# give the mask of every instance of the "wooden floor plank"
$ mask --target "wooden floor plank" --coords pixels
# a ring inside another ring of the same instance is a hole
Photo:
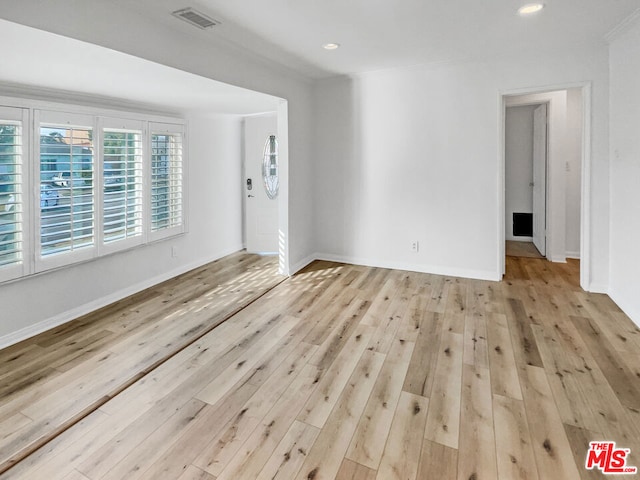
[[[431,312],[426,312],[422,317],[411,362],[404,383],[403,390],[418,395],[430,397],[436,372],[436,367],[440,342],[442,337],[442,329],[443,321],[442,314]]]
[[[322,428],[347,384],[355,368],[366,349],[375,329],[369,325],[360,324],[354,332],[327,371],[321,373],[317,389],[311,396],[297,419],[318,428]]]
[[[336,476],[336,480],[375,480],[376,476],[376,471],[357,463],[347,459],[344,459],[339,471]]]
[[[498,475],[500,478],[518,480],[535,480],[539,478],[532,446],[531,436],[529,430],[523,401],[498,395],[493,395],[493,407]]]
[[[542,368],[538,367],[526,366],[522,371],[521,380],[526,413],[532,439],[533,450],[535,455],[540,478],[562,478],[567,480],[580,479],[580,474],[573,458],[573,454],[560,417],[556,407],[546,374]]]
[[[220,480],[233,480],[241,478],[254,478],[258,476],[280,443],[289,431],[298,413],[306,401],[317,386],[316,379],[318,374],[317,367],[310,365],[306,365],[283,394],[278,403],[273,406],[239,449],[234,450],[235,455],[229,459],[225,456],[218,456],[204,469]]]
[[[177,476],[177,480],[217,480],[213,476],[197,468],[192,465],[188,465],[183,474],[178,477]]]
[[[179,436],[193,422],[197,422],[206,406],[205,402],[193,399],[139,444],[128,451],[126,456],[114,466],[110,467],[106,474],[99,477],[105,480],[118,480],[126,478],[132,480],[139,479],[143,472],[160,459],[165,450],[169,449]],[[93,478],[99,478],[94,474]]]
[[[305,460],[307,453],[311,448],[319,433],[319,429],[295,420],[291,427],[273,453],[265,465],[256,478],[256,480],[288,480],[295,477]]]
[[[465,318],[464,343],[464,351],[463,360],[465,364],[479,366],[477,367],[489,368],[488,339],[486,315],[472,314],[468,314]]]
[[[565,431],[570,442],[576,465],[580,466],[585,464],[589,447],[589,442],[599,438],[604,438],[602,434],[591,431],[588,431],[572,425],[565,425]],[[583,467],[580,471],[582,480],[601,480],[603,476],[601,472],[597,469],[589,470]]]
[[[380,464],[376,478],[382,480],[412,480],[417,478],[417,474],[421,452],[428,407],[428,398],[402,391],[395,413],[383,455]]]
[[[0,429],[4,420],[22,412],[34,421],[1,447],[0,468],[12,464],[12,458],[19,457],[75,419],[78,414],[90,410],[142,375],[147,370],[170,356],[172,351],[161,338],[167,338],[182,345],[194,339],[206,327],[199,315],[191,315],[180,322],[180,335],[171,339],[169,330],[159,328],[158,311],[163,311],[168,317],[172,309],[181,311],[201,309],[203,303],[219,305],[219,311],[212,307],[205,317],[220,322],[226,313],[239,308],[282,280],[276,273],[277,259],[248,255],[232,255],[227,258],[213,263],[141,293],[28,340],[7,350],[10,357],[33,369],[1,384],[13,392],[11,396],[3,394],[0,404]],[[213,298],[205,298],[212,284],[234,288]],[[7,379],[10,371],[0,367],[0,377]],[[131,322],[123,324],[121,319],[129,317]],[[185,284],[184,279],[192,279],[192,284]],[[32,345],[40,347],[38,352]]]
[[[261,385],[252,397],[241,408],[242,415],[234,416],[216,435],[211,435],[207,445],[193,464],[217,476],[222,469],[233,457],[264,419],[267,414],[277,403],[286,400],[281,398],[290,387],[307,364],[309,358],[317,347],[300,341],[295,349]],[[296,383],[294,388],[301,388],[300,384]]]
[[[623,359],[624,354],[617,351],[609,341],[598,324],[589,318],[572,316],[570,317],[585,344],[622,404],[629,408],[640,410],[640,380],[627,365]]]
[[[488,337],[488,349],[492,391],[495,394],[506,396],[516,399],[522,399],[522,395],[514,356],[511,336],[505,315],[491,313],[488,317],[487,323]]]
[[[384,355],[375,352],[365,351],[351,378],[347,383],[341,396],[330,416],[317,438],[295,480],[306,480],[310,478],[317,480],[330,480],[336,477],[348,448],[367,400],[372,390],[381,368],[384,360]]]
[[[628,465],[640,465],[640,342],[640,331],[607,296],[582,292],[579,286],[579,263],[553,264],[541,259],[507,258],[505,280],[501,283],[316,261],[286,281],[274,274],[276,260],[236,253],[0,352],[0,452],[0,472],[11,466],[16,452],[27,456],[0,475],[0,480],[180,479],[184,480],[255,479],[475,479],[597,478],[583,467],[589,441],[610,440],[631,451]],[[40,449],[32,441],[70,416],[76,415],[59,435],[44,439]],[[216,326],[207,334],[183,343],[209,326]],[[225,323],[217,324],[227,311],[233,313]]]
[[[457,479],[458,450],[450,448],[440,444],[423,439],[419,468],[417,476],[418,479],[424,479],[437,478],[443,480],[453,480]]]
[[[495,433],[494,428],[492,405],[491,383],[489,375],[489,369],[468,365],[464,365],[462,374],[463,378],[462,392],[460,436],[458,454],[458,480],[466,480],[470,478],[483,479],[497,478]]]
[[[505,305],[510,334],[512,338],[512,344],[517,365],[521,368],[526,365],[542,367],[542,362],[531,328],[530,320],[525,310],[521,299],[507,297]]]
[[[435,377],[430,398],[430,404],[427,419],[425,438],[452,448],[458,448],[459,433],[463,356],[463,340],[462,335],[456,333],[444,332],[439,347]]]
[[[377,470],[380,463],[402,389],[404,374],[407,370],[414,347],[413,343],[401,341],[397,339],[390,354],[386,357],[385,362],[355,432],[347,453],[346,457],[373,470]]]

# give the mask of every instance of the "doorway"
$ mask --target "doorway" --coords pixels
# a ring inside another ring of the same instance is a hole
[[[501,94],[502,116],[502,168],[503,194],[499,212],[502,228],[502,234],[499,251],[503,275],[505,271],[506,242],[517,240],[534,243],[545,259],[554,262],[566,262],[567,258],[580,260],[580,284],[587,290],[589,275],[588,237],[589,213],[589,174],[590,85],[571,86],[547,91],[520,91]],[[515,129],[517,137],[515,143],[526,144],[526,151],[516,150],[522,157],[529,158],[526,162],[515,166],[510,163],[514,156],[514,140],[510,136]],[[514,238],[514,213],[522,214],[528,222],[530,230],[519,230],[520,238]],[[520,122],[511,123],[512,118],[519,118]],[[514,177],[520,178],[514,185]],[[520,199],[514,203],[514,195]]]
[[[277,113],[272,113],[244,117],[244,150],[243,159],[244,199],[245,209],[244,220],[245,246],[248,253],[269,254],[279,254],[278,240],[279,214],[278,210],[279,191],[277,183],[278,176],[277,167],[278,158]],[[268,162],[275,162],[264,171],[265,157]]]
[[[537,104],[513,105],[506,107],[505,126],[505,210],[506,254],[510,256],[524,256],[543,259],[546,255],[546,200],[547,142],[547,119],[548,103]]]

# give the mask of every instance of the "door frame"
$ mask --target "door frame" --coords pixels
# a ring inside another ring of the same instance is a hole
[[[506,213],[505,196],[506,189],[505,176],[505,132],[506,110],[506,97],[524,95],[547,93],[555,91],[579,88],[582,93],[582,143],[581,174],[580,245],[580,286],[586,291],[590,291],[591,287],[591,168],[592,161],[591,154],[591,129],[592,87],[591,82],[579,82],[540,87],[532,87],[498,91],[498,120],[499,142],[498,177],[498,229],[497,262],[498,272],[504,275],[506,270],[505,255],[506,246],[505,217]]]
[[[547,224],[549,199],[547,186],[548,180],[549,134],[549,114],[550,102],[545,102],[535,107],[533,112],[534,116],[533,125],[533,136],[534,144],[533,148],[532,169],[532,218],[533,224],[532,232],[533,242],[535,246],[542,255],[547,257]],[[536,151],[536,134],[537,130],[536,117],[536,112],[544,107],[544,131],[543,160],[537,160]],[[537,198],[541,198],[542,210],[543,221],[541,227],[543,232],[539,232],[536,224],[538,219],[536,210]],[[540,169],[542,169],[540,177],[542,185],[542,194],[538,196],[537,193],[541,187],[537,185],[538,179],[536,172]],[[541,245],[535,244],[541,236],[542,238]]]
[[[251,253],[271,255],[279,253],[278,240],[279,223],[277,219],[272,223],[270,221],[270,228],[275,228],[275,235],[268,237],[273,239],[273,247],[261,248],[255,247],[264,247],[264,237],[258,233],[257,223],[266,205],[261,202],[270,202],[266,209],[279,213],[279,195],[274,199],[268,199],[263,182],[262,173],[262,166],[266,140],[272,135],[278,136],[277,111],[274,111],[243,116],[243,150],[242,154],[243,160],[242,170],[243,184],[243,245],[247,252]],[[250,132],[254,134],[247,144],[247,123],[259,121],[258,127],[255,123],[251,126]],[[252,179],[253,185],[252,190],[248,190],[247,181],[248,177]],[[261,131],[259,137],[255,136],[257,130]],[[253,154],[249,155],[247,149]],[[247,199],[254,196],[252,200]]]

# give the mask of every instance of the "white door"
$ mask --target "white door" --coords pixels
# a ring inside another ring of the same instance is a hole
[[[271,200],[267,195],[262,176],[262,165],[265,145],[270,136],[277,134],[277,118],[275,114],[261,116],[247,117],[244,122],[244,182],[243,191],[245,199],[245,218],[246,248],[248,253],[278,253],[278,196]]]
[[[542,104],[534,110],[533,155],[533,243],[542,255],[546,255],[546,175],[547,153],[547,104]]]

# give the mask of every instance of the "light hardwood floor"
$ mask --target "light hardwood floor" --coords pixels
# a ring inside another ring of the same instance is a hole
[[[640,466],[640,331],[606,296],[584,293],[578,285],[578,263],[556,264],[534,259],[508,258],[506,279],[499,283],[321,262],[284,281],[272,277],[273,289],[249,304],[213,330],[101,402],[98,407],[5,472],[1,479],[254,479],[557,479],[602,478],[598,472],[583,469],[589,440],[612,440],[631,451],[628,464]],[[99,370],[100,353],[69,345],[66,335],[79,335],[88,344],[101,341],[99,331],[88,320],[68,333],[63,329],[1,353],[3,374],[13,378],[0,405],[3,455],[33,418],[58,419],[58,413],[95,403],[78,399],[116,376],[129,379],[144,355],[138,351],[138,343],[156,345],[161,353],[176,342],[194,315],[198,325],[208,316],[199,311],[221,293],[213,288],[199,288],[203,279],[190,274],[157,290],[167,300],[156,326],[138,332],[138,315],[123,320],[118,312],[145,311],[148,299],[143,295],[101,312],[102,329],[119,331],[123,324],[133,331],[111,346],[120,359],[105,370]],[[81,385],[65,386],[64,372],[79,368],[87,372]],[[65,345],[66,353],[51,360],[37,353],[48,345]],[[36,387],[51,374],[49,387]],[[14,401],[21,396],[25,401],[19,409]],[[36,386],[32,397],[23,396]]]

